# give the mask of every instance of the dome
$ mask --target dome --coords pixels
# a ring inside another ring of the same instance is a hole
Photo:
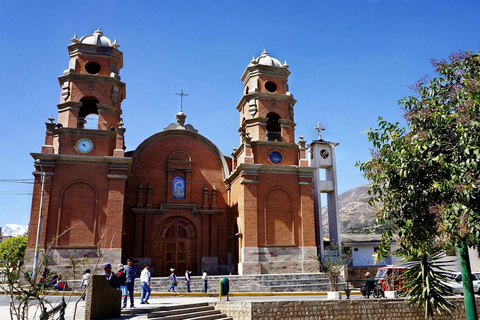
[[[278,67],[283,67],[279,60],[270,56],[269,57],[268,51],[267,53],[265,49],[264,50],[261,55],[257,58],[254,57],[250,63],[249,65],[264,65]]]
[[[75,36],[71,41],[75,43],[79,43],[93,45],[100,46],[119,47],[119,46],[116,41],[116,40],[112,43],[110,39],[102,35],[104,34],[99,30],[101,29],[99,28],[91,35],[84,36],[78,40],[75,34]]]

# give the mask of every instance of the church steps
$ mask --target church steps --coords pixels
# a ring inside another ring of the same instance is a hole
[[[153,315],[160,312],[176,311],[185,309],[189,309],[209,307],[210,305],[205,302],[201,302],[201,303],[179,304],[161,306],[155,307],[151,305],[141,305],[134,309],[122,309],[122,314],[126,315],[133,314],[147,314],[147,318],[151,314]]]
[[[188,319],[195,320],[204,320],[227,319],[233,319],[226,316],[212,306],[205,303],[202,304],[180,305],[164,307],[164,311],[158,311],[152,312],[147,314],[148,319],[175,320],[184,320]]]
[[[218,311],[211,307],[210,310],[204,311],[189,310],[188,312],[181,312],[184,310],[178,310],[177,312],[171,313],[168,315],[163,315],[157,314],[152,317],[148,316],[149,319],[175,320],[194,319],[201,319],[205,320],[214,319],[225,317],[225,315],[222,315],[220,311]]]
[[[218,284],[221,278],[226,277],[229,279],[229,287],[231,293],[255,292],[263,292],[267,293],[272,292],[322,292],[329,291],[329,285],[327,277],[322,273],[316,273],[312,274],[297,274],[253,275],[209,275],[208,282],[208,293],[218,293]],[[151,277],[151,289],[153,293],[168,293],[169,281],[167,277]],[[201,276],[192,276],[190,284],[192,293],[202,293],[202,281]],[[185,282],[182,276],[177,276],[177,286],[172,294],[179,293],[185,294],[186,290]],[[67,285],[75,290],[79,290],[80,280],[73,281],[69,280]],[[140,293],[141,291],[139,278],[135,282],[135,292]],[[339,290],[343,290],[346,284],[341,280]]]
[[[187,305],[189,306],[184,306],[185,308],[180,309],[176,308],[171,310],[159,311],[158,311],[148,314],[148,318],[155,318],[168,316],[172,315],[188,313],[195,312],[208,311],[212,310],[212,307],[205,304],[204,306],[193,306]]]
[[[209,276],[208,283],[208,292],[218,292],[218,284],[221,278],[226,277],[229,279],[230,292],[234,293],[238,292],[310,292],[329,291],[329,285],[328,280],[323,273],[316,273],[314,274],[301,274],[255,275],[247,275],[241,276],[237,275],[221,276]],[[155,277],[151,279],[151,288],[153,292],[164,292],[168,291],[169,285],[169,280],[165,277]],[[191,291],[197,293],[202,291],[202,280],[200,276],[192,276],[190,284]],[[177,285],[174,292],[185,293],[186,289],[183,277],[177,276]],[[136,292],[140,292],[140,283],[136,280]]]

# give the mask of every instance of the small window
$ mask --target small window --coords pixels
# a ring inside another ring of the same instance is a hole
[[[94,97],[85,97],[80,100],[82,104],[79,113],[79,120],[78,127],[81,128],[94,129],[98,129],[98,111],[97,104],[100,102]]]
[[[274,82],[270,81],[267,81],[265,84],[265,89],[269,92],[273,93],[277,91],[277,86]]]
[[[174,227],[169,227],[171,228],[168,228],[166,232],[165,237],[169,238],[174,237]],[[174,250],[174,248],[170,248],[170,250]]]
[[[185,199],[185,179],[182,177],[178,177],[180,176],[173,178],[173,199]]]
[[[101,68],[100,64],[96,62],[90,62],[85,65],[85,67],[86,71],[90,74],[96,74],[100,72]]]
[[[282,141],[281,132],[281,126],[279,122],[280,118],[277,114],[273,113],[269,113],[266,117],[267,119],[267,123],[266,127],[267,133],[267,141]]]
[[[182,238],[186,238],[187,237],[187,233],[186,229],[180,226],[178,228],[178,237]]]

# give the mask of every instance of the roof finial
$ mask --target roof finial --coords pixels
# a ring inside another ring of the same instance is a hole
[[[180,93],[175,93],[175,95],[179,95],[181,98],[181,106],[180,111],[183,111],[183,97],[185,96],[189,96],[189,95],[184,93],[183,90],[182,88]]]
[[[112,42],[112,47],[117,48],[121,46],[117,43],[117,39],[116,37],[113,43]]]
[[[79,42],[78,38],[77,37],[77,33],[75,33],[73,38],[70,40],[71,42],[75,43]]]
[[[288,68],[289,66],[287,63],[286,59],[283,65],[284,68]]]

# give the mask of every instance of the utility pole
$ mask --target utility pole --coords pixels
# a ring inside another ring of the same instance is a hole
[[[33,279],[37,278],[36,277],[38,265],[40,247],[41,233],[42,228],[43,208],[44,197],[45,177],[45,173],[41,164],[41,163],[40,159],[36,159],[34,162],[40,166],[41,174],[41,192],[39,212],[37,231],[36,243],[35,250],[33,266]]]
[[[459,253],[463,285],[464,301],[466,320],[476,320],[478,319],[476,310],[474,293],[472,281],[471,276],[471,270],[469,256],[468,252],[468,248],[465,241],[463,240],[459,249]]]

